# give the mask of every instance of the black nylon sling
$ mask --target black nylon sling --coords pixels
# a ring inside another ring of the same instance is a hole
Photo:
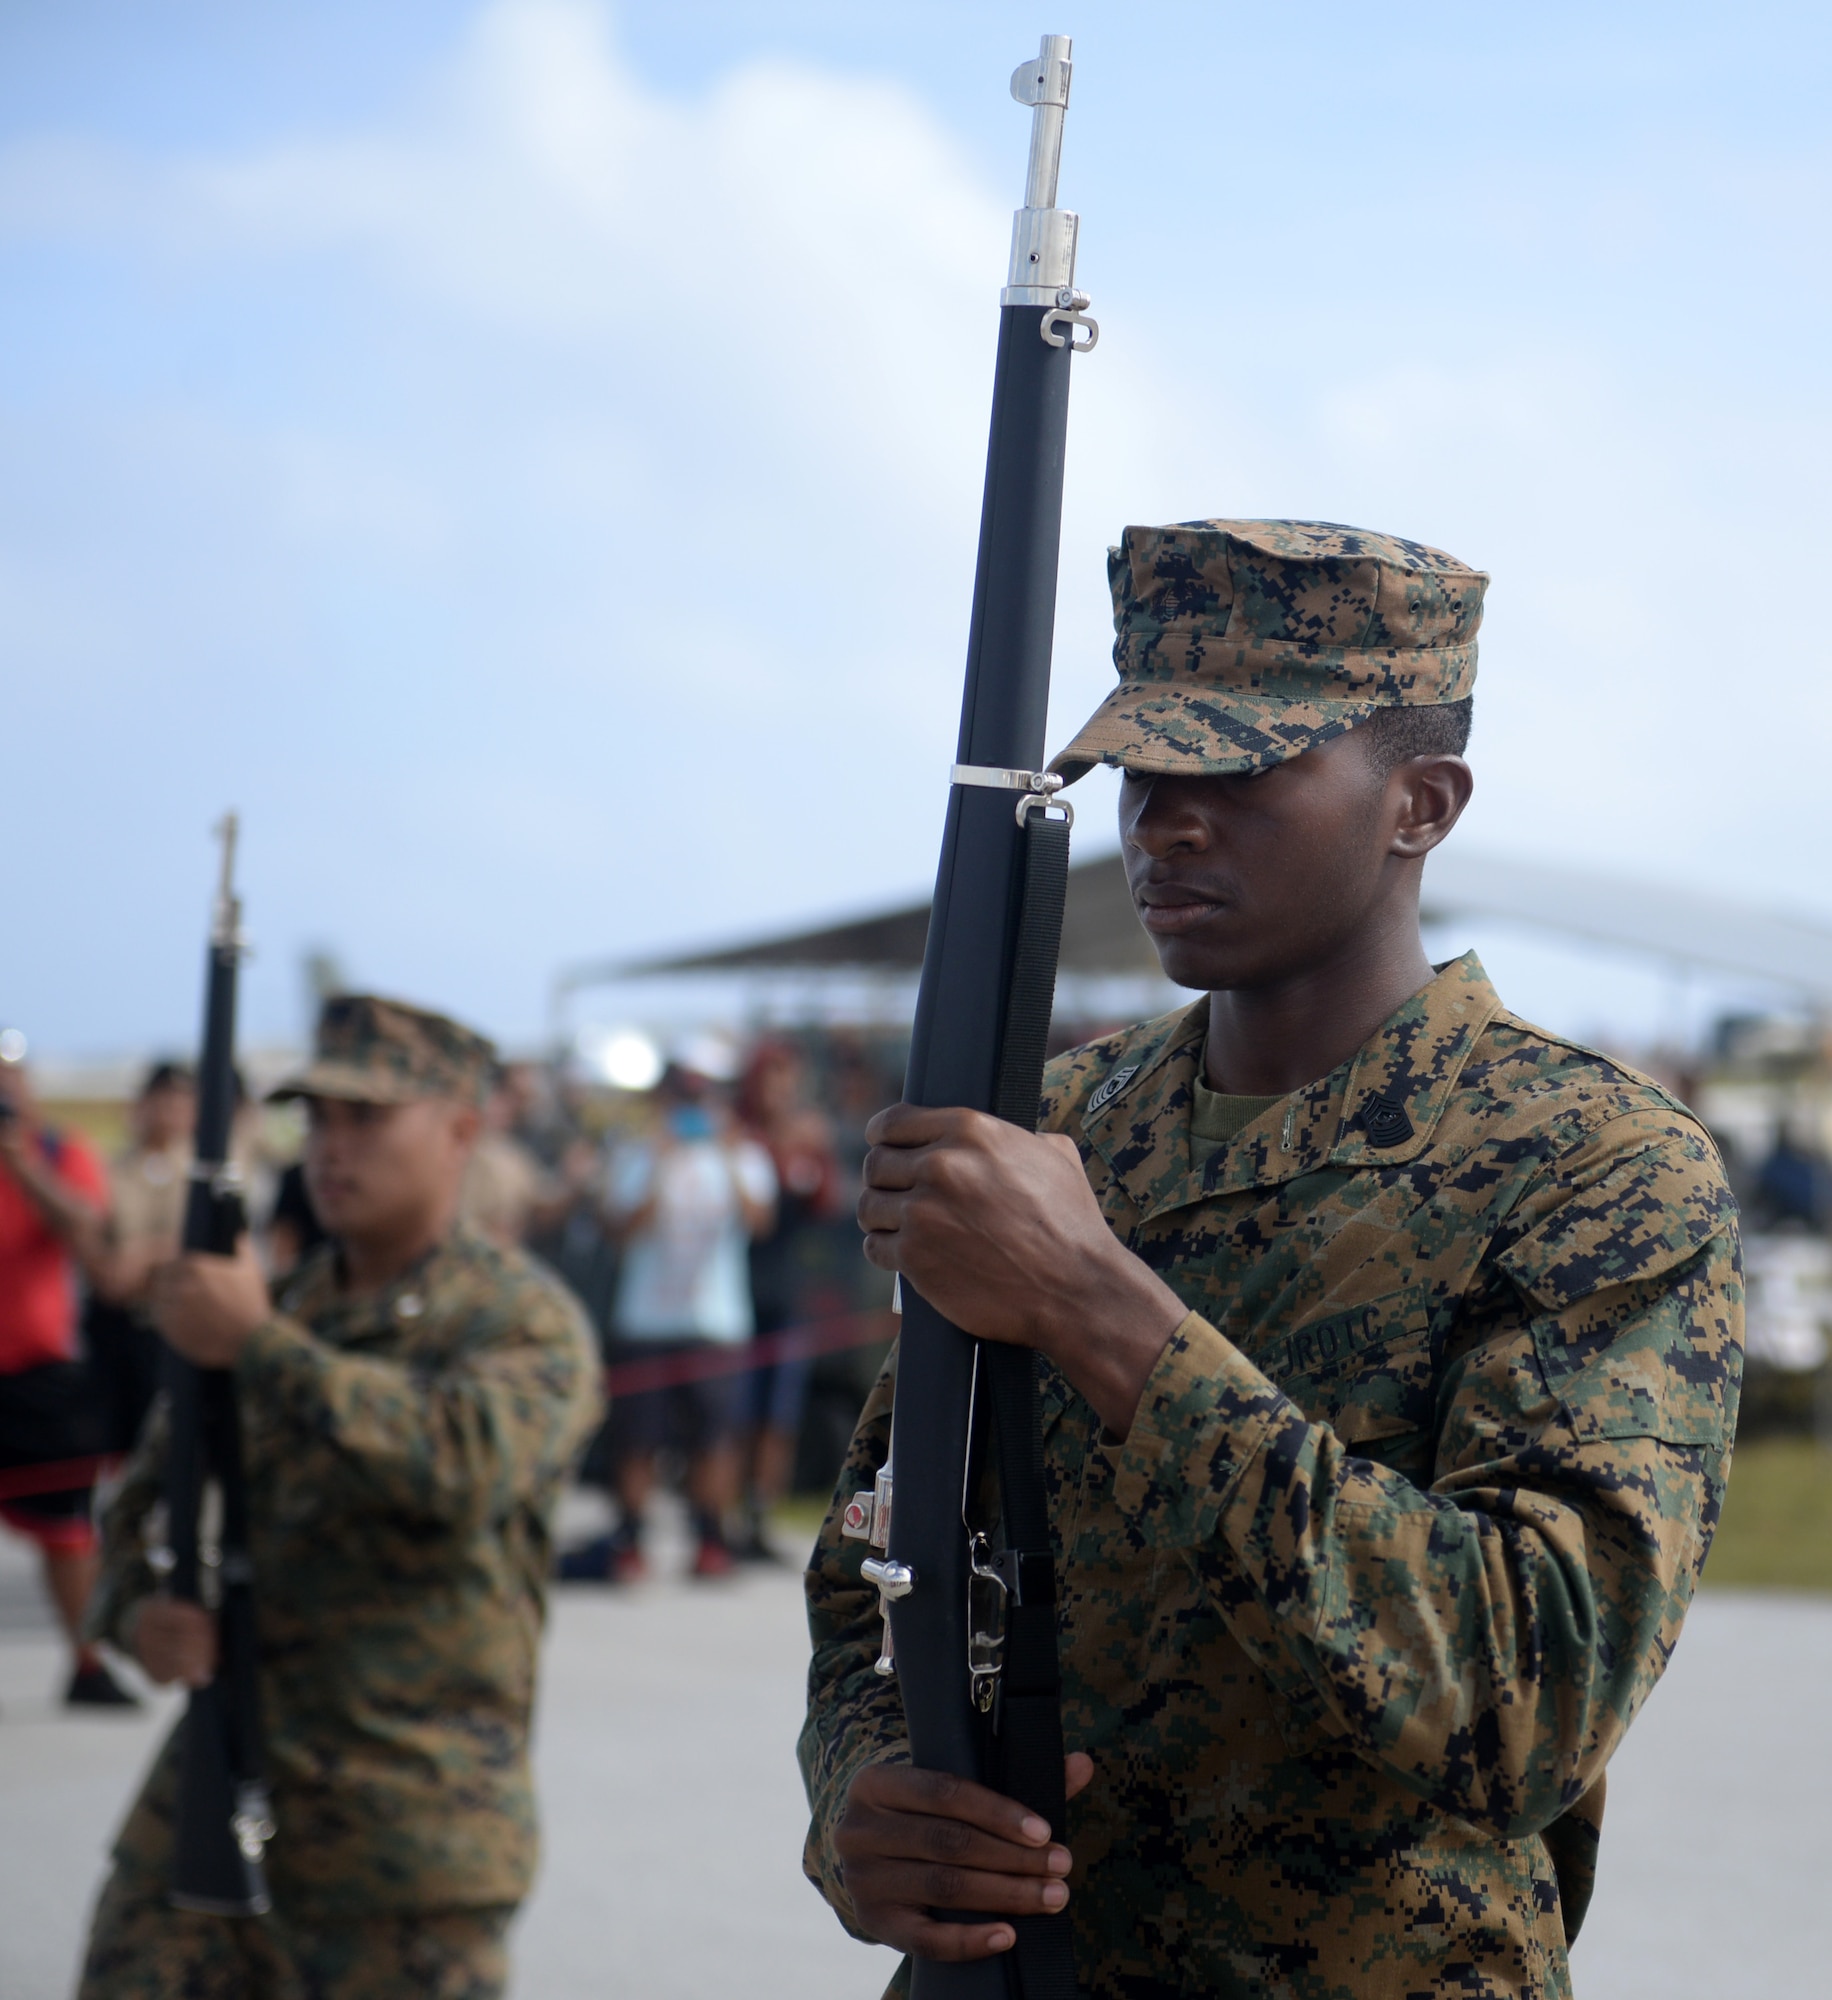
[[[1043,1469],[1041,1422],[1035,1356],[1027,1349],[987,1341],[978,1351],[987,1387],[1006,1545],[999,1562],[1008,1590],[1004,1655],[993,1719],[992,1785],[1046,1818],[1056,1839],[1064,1838],[1066,1807],[1055,1579]],[[1033,810],[1026,818],[1021,917],[1008,990],[995,1109],[998,1116],[1030,1131],[1036,1128],[1065,902],[1069,844],[1069,822]],[[1066,1912],[1014,1919],[1017,2000],[1078,2000],[1070,1921]]]

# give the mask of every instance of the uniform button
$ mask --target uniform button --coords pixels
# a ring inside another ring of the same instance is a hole
[[[411,1292],[402,1295],[396,1303],[395,1312],[398,1317],[409,1320],[419,1317],[424,1309],[422,1298],[416,1293]]]

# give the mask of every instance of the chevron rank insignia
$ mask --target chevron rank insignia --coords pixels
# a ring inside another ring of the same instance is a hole
[[[1119,1069],[1106,1079],[1092,1095],[1089,1105],[1090,1113],[1099,1111],[1121,1091],[1138,1073],[1140,1065],[1133,1064]]]

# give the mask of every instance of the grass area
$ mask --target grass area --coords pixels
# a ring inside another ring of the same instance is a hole
[[[798,1560],[805,1559],[811,1550],[825,1516],[827,1501],[826,1496],[794,1495],[772,1510],[770,1521],[779,1546],[786,1551],[792,1551]]]
[[[1832,1592],[1832,1452],[1803,1437],[1769,1437],[1742,1443],[1736,1449],[1724,1512],[1707,1564],[1704,1580],[1709,1587],[1740,1587]],[[824,1499],[798,1495],[776,1510],[772,1521],[783,1544],[801,1553],[811,1546],[824,1512]]]
[[[1723,1518],[1707,1562],[1704,1581],[1710,1587],[1751,1587],[1832,1592],[1832,1451],[1804,1438],[1768,1438],[1740,1444],[1735,1451]]]

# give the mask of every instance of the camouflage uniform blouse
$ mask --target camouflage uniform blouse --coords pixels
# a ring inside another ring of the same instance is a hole
[[[527,1740],[555,1496],[599,1408],[597,1354],[576,1305],[526,1260],[460,1231],[381,1293],[342,1299],[329,1250],[309,1261],[238,1363],[237,1385],[247,1466],[263,1716],[277,1830],[267,1856],[276,1902],[291,1913],[357,1915],[515,1903],[527,1892],[537,1848]],[[93,1624],[119,1644],[128,1607],[154,1586],[144,1554],[166,1447],[162,1409],[153,1422],[105,1519],[106,1566]],[[116,1845],[123,1869],[167,1868],[176,1740],[168,1741]]]
[[[1310,2000],[1567,1995],[1566,1949],[1591,1893],[1606,1763],[1672,1650],[1719,1512],[1740,1374],[1741,1296],[1733,1206],[1712,1144],[1683,1108],[1647,1080],[1505,1013],[1474,956],[1449,964],[1338,1071],[1280,1101],[1198,1165],[1188,1135],[1207,1004],[1095,1042],[1050,1065],[1043,1124],[1074,1136],[1110,1226],[1191,1308],[1149,1380],[1131,1434],[1119,1444],[1053,1368],[1042,1366],[1047,1475],[1059,1573],[1066,1741],[1095,1758],[1092,1786],[1069,1806],[1074,1928],[1088,2000],[1177,1994]],[[802,1762],[814,1813],[805,1866],[844,1921],[853,1918],[831,1843],[851,1777],[865,1763],[905,1755],[897,1684],[875,1677],[877,1604],[830,1513],[808,1574],[814,1653]],[[865,1409],[839,1490],[867,1485],[887,1446],[890,1369]]]

